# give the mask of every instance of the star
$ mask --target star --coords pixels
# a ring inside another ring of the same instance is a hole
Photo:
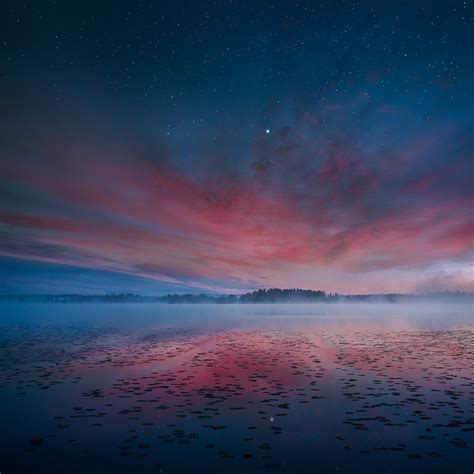
[[[270,130],[268,129],[266,129],[266,134],[269,134],[270,132]]]

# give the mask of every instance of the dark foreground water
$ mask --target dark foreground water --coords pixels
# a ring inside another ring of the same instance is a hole
[[[198,472],[235,473],[467,473],[473,473],[474,407],[472,307],[464,306],[290,305],[179,306],[143,304],[54,305],[0,304],[0,473],[96,473],[147,472],[179,473]]]

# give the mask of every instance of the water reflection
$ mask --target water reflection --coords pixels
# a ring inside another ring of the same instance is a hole
[[[6,428],[2,433],[1,472],[60,472],[63,468],[73,472],[185,472],[192,471],[231,472],[447,472],[469,472],[469,447],[473,440],[474,417],[472,401],[474,356],[470,312],[459,308],[438,310],[434,313],[422,308],[379,308],[380,316],[374,315],[374,308],[326,308],[303,305],[292,306],[176,307],[156,305],[29,305],[8,307],[1,338],[0,354],[2,417]]]

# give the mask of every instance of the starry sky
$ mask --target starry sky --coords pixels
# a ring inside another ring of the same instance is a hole
[[[298,287],[344,293],[419,292],[446,290],[473,291],[473,58],[472,53],[473,3],[465,1],[239,1],[15,1],[2,2],[0,23],[0,293],[99,293],[128,291],[146,294],[195,292],[234,293],[262,287]]]

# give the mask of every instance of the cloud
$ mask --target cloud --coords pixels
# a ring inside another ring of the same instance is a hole
[[[350,278],[359,275],[358,287],[371,291],[373,272],[397,272],[417,267],[420,277],[427,265],[466,258],[472,248],[472,190],[465,184],[470,167],[468,134],[462,125],[441,127],[436,132],[411,134],[389,148],[374,150],[344,123],[333,122],[328,125],[314,114],[304,114],[268,135],[256,137],[251,159],[243,159],[236,174],[229,173],[230,166],[206,168],[206,156],[190,161],[175,158],[169,147],[160,152],[136,141],[103,137],[100,144],[67,134],[59,139],[44,129],[28,129],[31,134],[26,141],[11,139],[2,158],[0,221],[2,232],[0,253],[5,256],[125,274],[167,283],[215,290],[219,288],[249,288],[257,286],[294,286],[299,271],[308,276],[308,268],[312,268],[311,285],[327,287],[324,275],[333,275],[331,290],[350,291]],[[344,116],[344,107],[333,112]]]
[[[439,270],[431,272],[423,277],[416,285],[416,291],[423,293],[424,292],[447,291],[461,291],[471,293],[474,291],[474,273],[471,265],[461,269],[448,270]]]

